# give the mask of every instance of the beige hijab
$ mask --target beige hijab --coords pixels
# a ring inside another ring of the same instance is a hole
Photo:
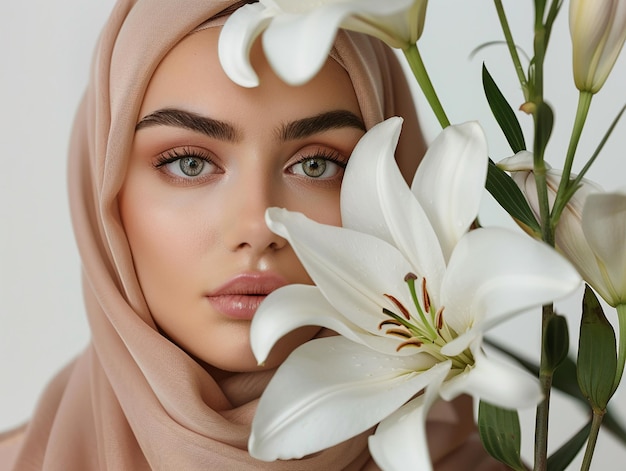
[[[0,437],[0,469],[81,471],[96,470],[240,470],[244,469],[309,470],[376,469],[367,452],[366,434],[327,450],[298,461],[265,463],[255,460],[247,452],[247,441],[256,402],[273,372],[239,373],[222,382],[215,379],[191,357],[160,334],[148,310],[134,270],[131,255],[118,212],[117,197],[122,181],[143,95],[151,75],[165,54],[191,31],[235,2],[231,0],[119,0],[101,35],[95,51],[88,88],[76,116],[69,155],[69,185],[73,224],[83,264],[83,291],[92,337],[89,347],[49,384],[29,425]],[[365,36],[341,32],[332,55],[351,75],[367,128],[390,116],[399,115],[406,119],[398,159],[406,176],[413,172],[424,149],[407,83],[393,53],[379,42]],[[433,450],[435,459],[462,444],[470,428],[466,417],[461,422],[454,406],[448,406],[433,429],[441,428],[443,446]]]

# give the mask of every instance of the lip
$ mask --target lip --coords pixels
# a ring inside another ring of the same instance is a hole
[[[245,273],[237,275],[215,290],[209,293],[206,297],[212,306],[221,313],[228,317],[239,320],[251,320],[262,301],[272,292],[279,288],[288,284],[287,280],[277,274],[271,273],[262,273]]]

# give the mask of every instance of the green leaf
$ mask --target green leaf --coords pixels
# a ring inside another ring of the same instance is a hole
[[[524,136],[521,127],[513,110],[488,71],[485,65],[483,64],[482,72],[483,86],[486,97],[493,114],[504,134],[513,152],[516,153],[522,150],[526,150],[526,146]]]
[[[578,381],[576,373],[576,363],[572,358],[568,356],[555,371],[552,380],[552,386],[556,389],[576,400],[587,407],[589,404],[581,392],[578,386]],[[539,376],[539,365],[513,352],[503,345],[490,339],[486,338],[484,343],[505,354],[511,358],[533,375]],[[626,445],[626,427],[619,422],[609,405],[602,421],[602,427],[611,432],[613,436]]]
[[[543,158],[544,151],[547,146],[553,128],[554,120],[554,114],[552,109],[546,102],[540,102],[537,106],[535,113],[536,117],[535,133],[535,137],[533,153],[535,159]]]
[[[519,188],[508,174],[500,168],[490,159],[489,162],[486,188],[489,192],[505,211],[520,223],[527,227],[529,231],[538,234],[542,233],[540,227],[527,201]]]
[[[564,361],[567,356],[569,349],[569,336],[567,322],[566,318],[561,315],[554,315],[548,322],[544,334],[544,343],[543,348],[548,367],[553,373],[559,365]]]
[[[548,458],[547,463],[547,471],[564,471],[576,456],[587,440],[591,427],[591,421],[590,421],[584,426],[572,437]]]
[[[604,315],[602,308],[593,290],[587,285],[585,289],[580,330],[577,366],[579,386],[583,394],[587,398],[594,409],[598,411],[604,411],[614,391],[613,385],[617,367],[617,351],[615,334],[613,328]]]
[[[520,453],[521,443],[521,433],[518,415],[517,411],[505,409],[481,401],[479,406],[478,427],[481,440],[486,450],[495,458],[517,471],[525,471],[526,469],[521,459]]]
[[[586,407],[588,406],[587,400],[580,391],[577,379],[576,364],[574,360],[568,356],[555,371],[552,384],[554,388],[559,390],[577,401]],[[505,354],[514,360],[532,374],[539,377],[539,366],[535,363],[513,352],[506,347],[490,339],[485,339],[486,344]],[[626,445],[626,427],[620,423],[609,405],[603,419],[602,426],[613,434],[613,436]]]

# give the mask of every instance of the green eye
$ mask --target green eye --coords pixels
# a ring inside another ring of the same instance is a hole
[[[310,177],[315,178],[322,176],[326,172],[327,164],[327,160],[322,158],[312,158],[305,160],[302,164],[302,170],[304,174]]]
[[[203,159],[196,157],[189,156],[179,159],[179,167],[182,173],[189,177],[193,177],[199,175],[202,171],[205,165],[205,161]]]

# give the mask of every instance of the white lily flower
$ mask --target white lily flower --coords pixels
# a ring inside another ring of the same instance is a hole
[[[626,39],[626,3],[622,0],[570,0],[569,20],[573,49],[573,67],[575,84],[579,90],[595,93],[603,86],[617,59]]]
[[[626,196],[622,193],[607,193],[597,184],[589,180],[583,179],[579,188],[566,206],[558,222],[555,233],[555,245],[576,267],[584,280],[591,286],[613,307],[626,302],[626,247],[623,242],[626,237]],[[500,161],[497,166],[512,172],[512,177],[522,191],[535,215],[539,218],[539,207],[535,180],[533,172],[533,160],[531,152],[523,151],[514,156]],[[561,179],[561,173],[549,168],[546,176],[550,205],[552,205]]]
[[[287,238],[317,286],[292,285],[270,293],[252,320],[251,345],[258,360],[263,363],[275,342],[286,332],[310,324],[328,327],[342,335],[313,340],[296,349],[280,367],[260,400],[249,443],[250,454],[264,460],[298,458],[333,445],[380,424],[369,449],[382,469],[406,469],[407,463],[415,463],[418,469],[430,469],[424,426],[429,406],[439,396],[449,400],[464,392],[506,408],[532,407],[542,398],[537,379],[516,368],[487,358],[481,348],[482,332],[513,315],[570,293],[580,284],[580,277],[569,263],[548,246],[523,235],[499,228],[468,229],[476,217],[486,176],[488,158],[484,135],[476,122],[446,128],[429,149],[416,174],[411,190],[404,181],[392,156],[400,133],[401,118],[392,118],[372,128],[357,144],[344,175],[341,199],[343,228],[323,225],[283,209],[269,208],[265,217],[272,231]],[[426,394],[416,397],[426,387]]]
[[[428,0],[259,0],[261,2],[240,7],[225,23],[219,41],[219,57],[226,74],[236,83],[245,87],[258,87],[258,78],[249,61],[250,50],[256,38],[265,31],[262,39],[264,51],[269,62],[279,77],[287,83],[297,85],[307,82],[320,70],[327,58],[339,27],[376,36],[394,48],[405,48],[414,44],[422,34]]]

